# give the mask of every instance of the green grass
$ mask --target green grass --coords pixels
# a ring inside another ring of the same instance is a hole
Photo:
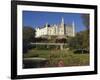
[[[62,60],[64,62],[64,66],[80,66],[89,65],[89,54],[75,54],[71,51],[65,50],[67,49],[61,50],[41,50],[31,49],[33,50],[29,50],[28,53],[24,54],[24,58],[34,57],[45,58],[49,61],[49,65],[47,66],[56,67],[59,61]]]

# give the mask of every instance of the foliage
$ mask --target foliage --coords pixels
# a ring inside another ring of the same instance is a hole
[[[83,20],[83,23],[86,27],[88,31],[89,29],[89,24],[90,26],[89,19],[89,14],[81,14],[81,16]]]
[[[73,49],[77,49],[84,48],[89,49],[89,35],[88,30],[87,30],[77,33],[75,37],[69,37],[68,40],[68,44],[69,48]]]
[[[35,42],[48,42],[48,39],[46,38],[39,37],[41,38],[35,38]]]
[[[35,35],[35,30],[31,27],[24,26],[23,29],[23,40],[28,42],[33,41],[34,41]]]
[[[67,41],[67,39],[65,38],[61,38],[63,39],[56,39],[56,43],[66,43]]]
[[[89,54],[75,54],[71,51],[63,50],[35,50],[33,49],[27,52],[29,53],[25,54],[24,53],[24,57],[29,57],[27,58],[32,57],[33,58],[37,56],[39,58],[46,58],[49,62],[48,61],[49,65],[48,63],[47,67],[57,67],[58,65],[58,63],[61,59],[64,63],[64,66],[78,66],[89,65]]]
[[[26,53],[31,46],[29,44],[30,42],[35,40],[35,30],[33,28],[24,26],[23,29],[23,53]]]

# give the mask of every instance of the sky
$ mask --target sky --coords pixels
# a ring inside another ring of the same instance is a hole
[[[78,32],[82,31],[86,29],[85,25],[83,24],[83,20],[81,16],[83,14],[75,13],[68,13],[54,12],[46,12],[32,11],[23,11],[23,26],[27,26],[35,28],[38,27],[43,27],[46,23],[51,24],[60,24],[63,17],[64,21],[64,23],[67,24],[72,24],[73,21],[75,25],[75,27],[76,32]]]

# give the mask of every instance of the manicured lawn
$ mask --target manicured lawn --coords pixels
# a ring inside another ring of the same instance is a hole
[[[57,67],[58,66],[58,62],[61,61],[63,61],[65,67],[66,66],[82,66],[89,65],[89,54],[75,54],[71,51],[65,50],[67,49],[61,50],[55,50],[57,49],[53,50],[40,50],[32,49],[28,51],[28,52],[24,54],[24,58],[30,58],[28,57],[32,58],[37,57],[42,58],[46,58],[48,60],[48,64],[47,67]]]

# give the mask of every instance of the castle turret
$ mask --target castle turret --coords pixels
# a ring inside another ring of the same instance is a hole
[[[61,24],[64,25],[64,20],[62,16],[62,20]]]
[[[46,35],[48,35],[48,23],[46,23]]]
[[[60,24],[59,31],[59,35],[64,35],[65,34],[64,25],[64,20],[62,16],[61,26]]]
[[[46,23],[46,27],[48,27],[48,23]]]
[[[72,24],[73,30],[73,38],[75,35],[75,24],[73,20]]]

